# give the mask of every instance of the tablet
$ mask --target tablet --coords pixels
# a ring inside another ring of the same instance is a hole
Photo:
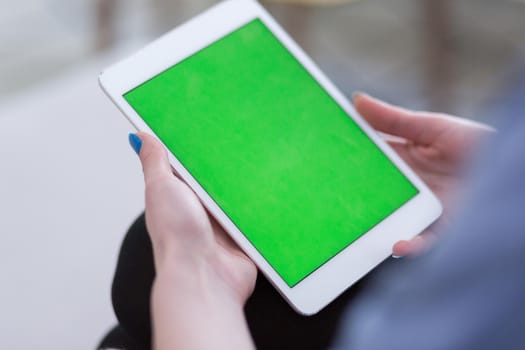
[[[200,198],[203,204],[265,275],[295,310],[307,316],[316,313],[391,254],[393,244],[402,239],[409,239],[420,233],[441,214],[441,206],[435,196],[395,153],[357,113],[346,99],[311,60],[255,0],[229,0],[221,3],[157,40],[134,55],[104,71],[99,78],[102,88],[137,129],[154,134],[167,149],[172,167]]]

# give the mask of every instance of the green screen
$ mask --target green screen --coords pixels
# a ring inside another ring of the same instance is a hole
[[[125,94],[127,101],[208,193],[291,288],[417,194],[417,190],[259,19],[247,24]]]

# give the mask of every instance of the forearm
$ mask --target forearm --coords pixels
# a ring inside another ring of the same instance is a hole
[[[166,266],[158,267],[152,295],[153,329],[154,348],[158,350],[179,349],[248,349],[254,348],[244,316],[242,301],[236,299],[208,270],[205,266],[195,266],[191,268],[182,268],[173,264],[163,264]]]

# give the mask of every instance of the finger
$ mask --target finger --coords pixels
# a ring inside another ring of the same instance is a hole
[[[433,235],[427,235],[423,234],[416,237],[411,240],[403,240],[398,242],[393,246],[393,250],[392,255],[396,257],[412,256],[419,255],[423,253],[430,248],[434,240]]]
[[[376,130],[395,136],[404,138],[417,143],[430,144],[435,139],[436,129],[440,126],[439,118],[431,113],[421,113],[408,110],[395,106],[389,104],[362,93],[358,93],[354,95],[354,105],[359,114],[365,118]]]
[[[136,134],[142,140],[142,146],[139,153],[140,160],[142,164],[145,180],[146,183],[155,179],[167,176],[172,176],[171,167],[168,160],[166,151],[160,142],[156,140],[153,136],[143,132],[140,132]]]
[[[415,255],[421,252],[423,248],[423,244],[421,243],[421,239],[415,239],[410,241],[403,240],[396,243],[393,248],[392,255],[395,257],[402,257]]]

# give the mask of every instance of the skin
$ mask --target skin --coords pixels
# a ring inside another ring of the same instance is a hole
[[[153,340],[155,349],[248,349],[254,347],[243,313],[243,306],[253,290],[257,272],[256,267],[232,241],[222,229],[209,215],[189,187],[173,174],[165,149],[150,134],[138,133],[143,143],[139,155],[143,168],[146,187],[146,223],[153,245],[156,273],[152,296]],[[461,180],[461,168],[483,136],[494,131],[487,126],[446,115],[411,111],[389,105],[364,94],[355,94],[354,104],[358,112],[377,130],[383,134],[398,153],[436,194],[448,209],[452,194]],[[434,238],[433,227],[413,240],[398,242],[393,248],[393,254],[399,256],[419,254],[429,246]]]
[[[463,168],[483,138],[496,131],[492,128],[483,124],[443,114],[413,111],[390,105],[366,95],[367,94],[354,94],[354,107],[376,130],[384,134],[386,139],[390,145],[398,154],[418,175],[441,201],[444,208],[444,212],[440,219],[420,235],[410,241],[400,241],[393,246],[393,256],[398,257],[403,256],[418,255],[428,249],[436,238],[436,233],[442,225],[446,224],[453,208],[454,196],[458,192],[462,177]]]

